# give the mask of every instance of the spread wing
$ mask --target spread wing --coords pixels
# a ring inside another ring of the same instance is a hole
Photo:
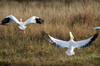
[[[35,17],[33,16],[31,17],[24,22],[25,26],[27,24],[33,23],[36,23]]]
[[[46,33],[44,34],[47,40],[49,40],[49,42],[50,42],[54,45],[61,48],[69,47],[69,42],[67,41],[65,41],[54,38]]]
[[[43,24],[44,22],[44,20],[38,17],[34,16],[31,17],[24,22],[25,25],[31,23]]]
[[[83,48],[91,45],[92,42],[98,37],[98,33],[95,34],[91,37],[85,40],[83,40],[75,42],[76,46],[76,48]]]
[[[19,24],[19,21],[16,19],[17,18],[12,15],[10,15],[8,16],[2,20],[1,25],[4,25],[10,22],[14,22],[18,24]]]

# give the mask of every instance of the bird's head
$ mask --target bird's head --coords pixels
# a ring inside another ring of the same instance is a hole
[[[70,39],[73,40],[74,39],[74,35],[73,37],[72,32],[69,32],[70,36]]]
[[[20,22],[22,22],[22,18],[20,18]]]
[[[42,24],[44,23],[44,20],[42,18],[34,16],[35,22],[35,23]]]

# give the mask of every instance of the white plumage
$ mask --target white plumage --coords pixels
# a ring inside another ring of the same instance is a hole
[[[69,41],[65,41],[54,38],[46,33],[45,34],[46,39],[50,40],[48,41],[50,42],[58,47],[63,48],[67,47],[68,49],[65,53],[68,55],[74,55],[75,54],[74,49],[77,48],[83,48],[88,46],[91,45],[92,42],[98,37],[98,33],[95,34],[91,37],[85,40],[77,41],[72,40],[74,39],[74,38],[72,34],[72,32],[70,32],[70,40]]]
[[[41,24],[45,21],[44,20],[36,16],[33,16],[25,21],[26,22],[22,22],[22,18],[20,21],[15,17],[12,15],[10,15],[8,16],[2,20],[2,21],[1,25],[5,25],[10,22],[14,22],[18,24],[19,25],[18,28],[22,30],[25,30],[26,26],[25,27],[26,24],[35,23]]]

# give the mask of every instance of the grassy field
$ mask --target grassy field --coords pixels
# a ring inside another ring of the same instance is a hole
[[[95,34],[95,31],[82,29],[84,28],[88,28],[98,26],[100,26],[100,4],[99,0],[89,0],[87,1],[81,0],[39,0],[30,1],[24,0],[26,1],[18,0],[7,1],[5,0],[1,0],[0,3],[0,21],[6,17],[7,16],[12,14],[13,15],[17,18],[19,19],[22,18],[23,20],[24,21],[30,17],[33,16],[37,16],[43,18],[45,21],[46,22],[42,25],[35,24],[31,24],[27,25],[26,31],[25,29],[26,34],[22,33],[24,32],[22,31],[17,28],[17,24],[13,23],[11,23],[6,26],[0,26],[0,66],[22,66],[31,66],[35,65],[39,66],[44,65],[62,65],[75,66],[73,65],[80,66],[87,66],[85,65],[94,66],[99,66],[100,64],[100,36],[94,41],[90,47],[84,48],[79,50],[75,49],[76,54],[73,56],[68,56],[64,53],[67,49],[68,48],[61,49],[63,48],[58,48],[49,43],[43,36],[42,31],[44,31],[53,36],[54,37],[61,39],[66,41],[69,40],[69,31],[72,31],[76,41],[80,40],[85,39]]]

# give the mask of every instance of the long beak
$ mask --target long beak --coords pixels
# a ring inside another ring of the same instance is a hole
[[[70,34],[70,38],[73,39],[74,39],[74,37],[72,33],[73,32],[68,33]]]

